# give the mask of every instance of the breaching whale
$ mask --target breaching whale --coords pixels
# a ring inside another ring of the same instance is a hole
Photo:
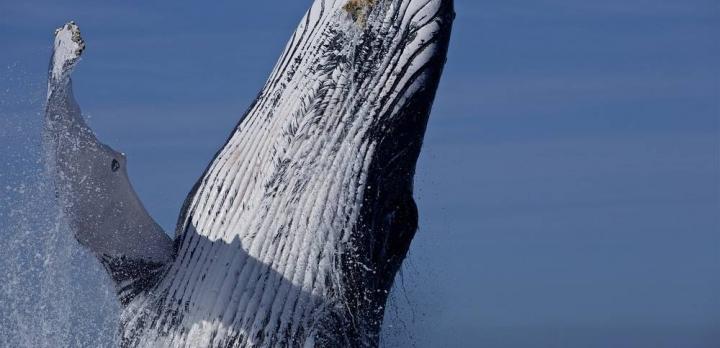
[[[54,178],[58,200],[77,241],[95,254],[113,280],[122,309],[118,338],[123,347],[377,347],[387,296],[417,228],[418,213],[413,197],[413,178],[429,115],[445,61],[454,16],[452,0],[315,0],[295,31],[259,95],[190,192],[180,213],[174,239],[167,236],[144,208],[128,179],[125,155],[101,143],[83,119],[73,95],[71,74],[85,48],[78,26],[72,21],[56,31],[49,74],[44,136],[49,170]]]

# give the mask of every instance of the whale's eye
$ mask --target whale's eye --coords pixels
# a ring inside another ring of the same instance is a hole
[[[113,159],[111,165],[111,169],[113,172],[117,172],[120,168],[120,163],[115,159]]]

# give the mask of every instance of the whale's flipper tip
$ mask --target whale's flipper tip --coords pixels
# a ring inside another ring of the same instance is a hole
[[[85,48],[85,43],[81,36],[80,29],[74,21],[70,21],[61,27],[55,30],[54,41],[53,55],[50,72],[52,81],[57,83],[68,77],[79,60]]]

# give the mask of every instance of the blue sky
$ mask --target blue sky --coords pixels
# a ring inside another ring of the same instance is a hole
[[[457,18],[447,66],[431,119],[415,185],[422,223],[403,276],[406,290],[398,292],[400,340],[409,333],[419,346],[558,347],[715,347],[720,341],[720,25],[720,4],[703,0],[590,0],[488,1],[456,0]],[[0,186],[17,186],[24,151],[37,141],[45,74],[53,29],[71,18],[79,23],[89,48],[75,75],[76,96],[101,140],[128,154],[131,178],[149,211],[170,232],[184,197],[259,90],[309,1],[216,2],[182,1],[35,1],[25,2],[1,0],[0,5],[0,158],[5,164]]]

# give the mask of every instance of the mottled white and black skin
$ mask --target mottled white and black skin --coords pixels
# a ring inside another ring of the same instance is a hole
[[[264,88],[188,196],[179,218],[174,242],[165,236],[143,208],[126,177],[124,156],[99,143],[84,122],[72,96],[69,74],[81,54],[79,33],[72,23],[60,29],[58,37],[67,34],[78,39],[57,43],[51,70],[47,118],[47,137],[60,200],[78,240],[97,254],[115,281],[123,307],[120,332],[122,346],[133,347],[377,347],[386,299],[417,228],[417,210],[413,198],[413,178],[430,110],[445,60],[454,14],[452,0],[315,0],[288,44]]]

